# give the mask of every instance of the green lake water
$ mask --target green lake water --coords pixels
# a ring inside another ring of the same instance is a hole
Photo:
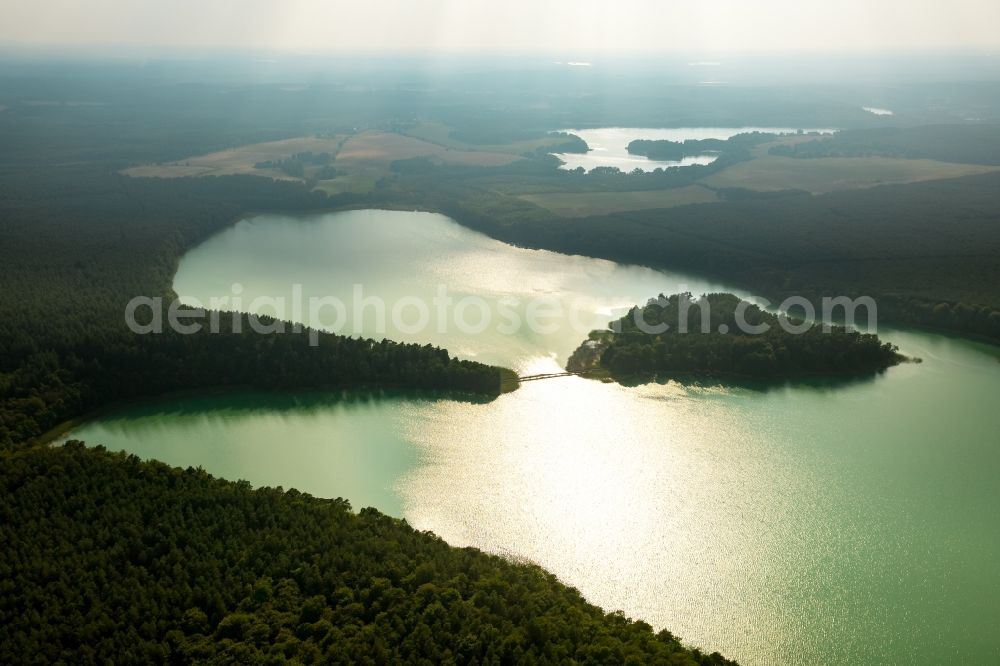
[[[533,382],[487,403],[447,395],[391,392],[219,394],[137,404],[84,425],[69,435],[181,466],[201,466],[218,476],[352,500],[353,507],[374,506],[459,545],[468,545],[539,563],[598,605],[668,628],[688,643],[724,653],[746,664],[885,664],[1000,663],[1000,519],[1000,365],[996,348],[951,337],[882,328],[879,333],[924,363],[900,365],[873,379],[843,383],[801,383],[772,387],[683,386],[674,382],[629,388],[571,377]],[[379,325],[375,306],[343,322],[339,330],[442,345],[467,358],[504,364],[526,374],[559,369],[590,326],[604,324],[628,305],[684,287],[695,293],[726,288],[692,276],[511,247],[465,229],[443,216],[416,212],[353,211],[302,218],[264,215],[243,221],[191,251],[181,262],[173,287],[190,302],[235,294],[271,313],[279,297],[335,296],[351,310],[355,284],[390,309],[409,298],[401,326]],[[443,284],[454,301],[481,296],[489,308],[491,324],[474,333],[432,323],[416,332],[414,299],[429,300]],[[576,311],[575,324],[551,316],[543,330],[502,331],[513,315],[524,320],[532,307]],[[284,315],[308,320],[308,309]]]

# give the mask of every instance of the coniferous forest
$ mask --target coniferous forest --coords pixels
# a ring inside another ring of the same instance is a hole
[[[731,664],[727,657],[686,647],[669,630],[606,612],[541,567],[457,546],[376,511],[283,488],[260,488],[74,441],[53,447],[48,438],[61,427],[125,400],[212,389],[423,389],[489,402],[509,386],[512,371],[469,360],[433,346],[295,330],[259,335],[253,324],[275,321],[238,312],[218,313],[221,333],[135,335],[125,324],[124,307],[135,295],[173,299],[172,280],[182,255],[248,215],[381,208],[434,211],[508,244],[615,261],[640,269],[687,271],[777,300],[795,293],[814,303],[826,295],[873,296],[883,323],[932,328],[995,342],[1000,339],[1000,188],[1000,116],[993,92],[930,84],[910,91],[918,100],[948,99],[983,121],[956,129],[936,106],[912,105],[905,128],[886,127],[839,87],[787,96],[767,87],[649,86],[640,78],[603,79],[595,95],[585,67],[543,70],[527,87],[516,75],[462,71],[441,79],[345,64],[325,81],[299,87],[268,82],[228,85],[247,73],[228,61],[202,74],[186,63],[72,64],[43,60],[0,65],[0,663],[194,663]],[[748,322],[772,326],[762,335],[741,335],[732,294],[712,294],[708,334],[648,334],[635,327],[635,316],[676,329],[681,294],[637,309],[584,344],[570,360],[570,370],[599,370],[623,382],[690,375],[774,380],[814,374],[871,377],[902,360],[897,349],[876,337],[844,328],[787,335],[768,311],[751,307]],[[844,133],[765,148],[772,135],[746,133],[729,140],[634,141],[630,152],[668,160],[712,151],[719,158],[710,165],[648,171],[562,169],[552,152],[586,153],[586,141],[560,130],[569,127],[667,127],[852,127]],[[805,168],[830,158],[924,159],[980,167],[973,175],[812,193],[797,187],[763,190],[706,184],[726,170],[777,157]],[[345,161],[333,148],[263,152],[236,175],[132,177],[130,169],[186,169],[188,159],[284,140],[328,141],[331,136],[396,147],[402,157],[390,160],[369,146]],[[645,198],[698,187],[711,202],[561,215],[542,205],[546,195]],[[721,595],[705,595],[694,606],[725,605]],[[621,424],[612,443],[630,438],[629,423]]]
[[[239,386],[271,389],[371,385],[458,390],[494,395],[500,391],[500,371],[477,363],[453,359],[447,352],[433,347],[319,334],[320,345],[309,346],[309,330],[261,335],[254,332],[246,314],[221,313],[219,333],[178,334],[167,327],[162,334],[136,335],[127,328],[123,315],[128,300],[137,295],[172,297],[170,284],[179,254],[252,209],[308,210],[330,204],[325,195],[308,192],[302,185],[246,176],[183,180],[141,179],[77,168],[5,173],[1,204],[5,241],[0,247],[0,310],[5,314],[0,324],[0,442],[7,447],[27,441],[60,422],[118,399],[198,388]],[[234,328],[234,316],[245,320]]]
[[[71,442],[64,446],[3,453],[0,468],[0,535],[5,549],[0,565],[0,662],[13,664],[188,663],[246,664],[315,663],[527,664],[532,663],[722,665],[733,663],[717,655],[687,650],[666,630],[654,633],[648,624],[605,613],[534,564],[518,564],[468,548],[456,548],[369,508],[355,514],[344,499],[323,500],[282,488],[252,489],[247,483],[218,480],[198,468],[184,470]]]
[[[685,649],[670,633],[600,610],[538,567],[451,546],[372,509],[355,512],[346,501],[214,479],[202,470],[183,470],[73,443],[58,447],[32,443],[50,427],[118,400],[202,388],[413,387],[492,396],[500,391],[501,369],[453,358],[447,351],[427,346],[319,334],[319,346],[309,346],[309,329],[266,335],[253,333],[248,314],[220,313],[220,333],[135,335],[124,325],[124,305],[135,295],[174,297],[169,285],[181,254],[250,211],[303,211],[348,206],[365,199],[350,195],[333,198],[296,184],[251,176],[140,180],[117,173],[125,163],[112,154],[125,144],[107,135],[88,163],[0,167],[0,285],[0,509],[4,557],[0,561],[0,662],[17,663],[555,663],[729,664],[725,658]],[[144,136],[138,159],[173,148]],[[76,143],[49,137],[60,163]],[[232,333],[234,317],[242,319],[242,333]]]
[[[880,341],[877,335],[864,333],[841,326],[830,326],[827,332],[821,324],[810,324],[770,313],[731,294],[715,293],[696,300],[689,294],[662,295],[612,323],[609,331],[597,332],[573,354],[567,369],[578,372],[601,368],[618,377],[689,375],[712,376],[738,376],[769,380],[808,375],[850,376],[877,373],[903,360],[892,344]]]

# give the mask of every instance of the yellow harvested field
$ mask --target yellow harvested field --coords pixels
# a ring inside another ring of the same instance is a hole
[[[547,136],[535,139],[518,140],[508,143],[484,145],[466,143],[451,136],[453,129],[445,125],[437,123],[423,123],[401,131],[405,135],[457,150],[496,152],[517,155],[534,152],[538,149],[564,142],[566,137],[552,136]]]
[[[325,138],[303,137],[248,145],[193,157],[166,164],[137,166],[124,170],[127,175],[138,177],[171,177],[250,174],[282,179],[295,180],[291,177],[276,170],[255,169],[254,164],[264,161],[285,159],[296,153],[307,152],[336,154],[346,137],[339,136]]]
[[[663,190],[641,191],[573,193],[569,192],[541,193],[519,195],[520,199],[530,202],[561,216],[570,217],[577,217],[635,210],[667,208],[691,204],[716,202],[718,199],[713,190],[697,185]]]
[[[701,180],[706,185],[717,188],[743,188],[762,191],[797,189],[817,193],[869,187],[885,184],[898,184],[958,177],[996,171],[1000,168],[995,166],[951,163],[925,159],[911,159],[880,157],[842,157],[801,159],[764,154],[750,161],[739,163]]]
[[[439,145],[399,134],[378,132],[366,132],[355,136],[305,137],[254,144],[189,158],[166,164],[137,166],[124,170],[127,175],[138,177],[178,177],[247,174],[285,180],[301,180],[276,169],[257,169],[254,164],[265,161],[280,161],[302,152],[329,153],[335,157],[332,163],[338,174],[334,179],[320,181],[316,186],[330,194],[350,192],[363,193],[370,191],[378,180],[389,173],[390,164],[396,160],[420,157],[428,157],[440,163],[473,166],[498,166],[508,164],[520,158],[513,154],[471,150],[455,150]]]
[[[521,158],[515,155],[504,153],[474,150],[457,150],[401,134],[377,132],[369,132],[351,137],[347,140],[337,156],[336,166],[346,166],[352,162],[373,162],[388,166],[392,161],[418,157],[429,157],[436,158],[445,163],[475,166],[499,166],[508,164]]]

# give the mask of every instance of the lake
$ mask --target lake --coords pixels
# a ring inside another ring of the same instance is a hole
[[[345,496],[358,508],[371,504],[445,540],[539,563],[599,605],[668,628],[688,643],[721,652],[746,664],[994,663],[998,661],[1000,521],[996,520],[1000,466],[1000,365],[997,348],[939,335],[882,328],[881,334],[924,363],[900,365],[870,380],[733,387],[656,384],[630,388],[572,377],[525,383],[518,391],[481,403],[441,394],[377,392],[219,394],[135,404],[78,428],[70,436],[259,485],[283,485],[326,497]],[[238,295],[264,312],[293,295],[334,295],[350,304],[355,283],[363,285],[370,311],[340,322],[345,331],[378,325],[376,299],[392,306],[425,298],[445,284],[456,302],[477,295],[496,313],[505,298],[512,312],[526,316],[532,303],[575,305],[586,324],[605,322],[624,307],[683,284],[694,293],[725,287],[691,276],[506,246],[428,212],[351,211],[307,217],[257,216],[239,223],[190,251],[179,264],[174,289],[189,300]],[[558,368],[582,338],[571,324],[509,334],[492,325],[472,334],[445,327],[413,332],[412,321],[385,322],[390,337],[436,342],[470,358],[506,364],[524,373]]]
[[[667,140],[675,142],[710,139],[724,140],[741,133],[764,132],[779,134],[788,134],[798,132],[796,128],[762,128],[756,127],[728,128],[635,128],[607,127],[588,129],[567,129],[559,131],[578,136],[585,141],[590,149],[587,153],[564,153],[554,154],[564,163],[558,168],[571,170],[582,167],[586,172],[598,167],[616,167],[626,173],[638,168],[643,171],[711,164],[718,157],[713,154],[687,156],[677,161],[652,160],[639,155],[631,155],[626,148],[632,140]],[[809,132],[832,133],[832,129],[808,129],[803,131]]]

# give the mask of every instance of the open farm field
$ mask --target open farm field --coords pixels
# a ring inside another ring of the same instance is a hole
[[[589,192],[585,193],[559,192],[527,194],[519,195],[520,199],[533,203],[558,215],[568,217],[576,217],[637,210],[667,208],[691,204],[718,202],[718,196],[710,189],[697,184],[690,186],[659,190],[614,192]]]
[[[416,138],[400,134],[383,132],[368,132],[348,138],[337,156],[336,166],[346,166],[351,163],[376,163],[388,166],[393,161],[418,157],[432,157],[448,164],[475,166],[501,166],[510,163],[520,158],[512,154],[485,150],[457,150]]]
[[[168,163],[137,166],[124,171],[128,176],[169,178],[247,174],[283,180],[306,181],[306,177],[293,176],[277,168],[256,168],[255,164],[262,162],[280,162],[300,153],[329,154],[334,157],[331,163],[337,174],[334,178],[313,180],[318,187],[329,194],[349,192],[367,193],[381,177],[389,174],[392,162],[409,158],[426,157],[443,164],[474,166],[503,166],[520,158],[512,154],[479,150],[456,150],[401,134],[382,132],[367,132],[352,136],[306,137],[252,144]]]
[[[556,145],[565,142],[565,137],[560,137],[555,135],[534,139],[512,141],[508,143],[474,144],[462,141],[452,136],[453,129],[444,124],[436,123],[423,123],[401,131],[405,135],[455,150],[470,151],[485,151],[521,155],[534,152],[538,149]]]
[[[284,159],[298,153],[308,152],[336,154],[345,140],[345,136],[340,135],[329,137],[302,137],[247,145],[167,163],[138,166],[124,170],[126,175],[137,177],[158,177],[167,178],[174,177],[245,174],[267,176],[278,179],[291,180],[297,179],[274,169],[258,169],[253,166],[259,162]]]
[[[838,157],[805,160],[765,154],[749,161],[736,164],[701,181],[706,185],[717,188],[742,188],[765,191],[796,189],[819,193],[870,187],[887,184],[901,184],[961,177],[996,171],[997,167],[983,165],[961,164],[925,159],[911,159],[880,157]]]

